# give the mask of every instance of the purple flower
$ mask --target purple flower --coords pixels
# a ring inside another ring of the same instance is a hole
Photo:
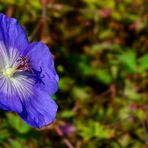
[[[41,42],[37,42],[29,43],[25,32],[23,29],[14,18],[10,18],[0,13],[0,108],[18,113],[19,116],[30,125],[34,127],[40,128],[53,122],[55,118],[57,109],[57,105],[51,97],[58,89],[58,81],[59,79],[54,67],[54,62],[51,54],[47,46]]]

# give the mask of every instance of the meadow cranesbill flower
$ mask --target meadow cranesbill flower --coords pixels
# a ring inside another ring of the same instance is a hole
[[[30,125],[34,127],[40,128],[51,123],[55,118],[57,107],[56,103],[52,100],[51,96],[57,91],[58,87],[58,79],[59,79],[54,67],[54,62],[51,54],[47,46],[41,42],[37,42],[29,43],[25,32],[22,27],[18,24],[17,20],[13,18],[10,18],[0,13],[0,108],[6,110],[15,112],[25,121]]]

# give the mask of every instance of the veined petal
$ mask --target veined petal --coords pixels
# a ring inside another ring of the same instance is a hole
[[[3,68],[12,67],[16,65],[17,64],[17,60],[20,56],[21,55],[20,51],[19,51],[15,48],[9,48],[9,50],[7,49],[4,43],[5,42],[0,41],[0,67],[3,66]]]
[[[49,124],[53,122],[55,118],[57,110],[57,105],[46,92],[41,91],[40,89],[36,89],[34,92],[34,96],[33,94],[32,96],[27,98],[28,99],[23,100],[23,112],[19,114],[23,120],[24,120],[30,125],[34,127],[40,128]]]
[[[11,111],[18,112],[18,113],[22,111],[22,104],[19,97],[16,92],[16,91],[12,86],[11,82],[5,78],[3,78],[0,74],[0,106],[2,109]]]
[[[21,53],[25,50],[28,45],[28,40],[26,34],[24,30],[19,24],[16,19],[8,17],[5,15],[1,13],[0,14],[0,41],[3,42],[6,47],[7,51],[7,53],[11,54],[12,53],[14,48],[18,50]]]
[[[32,92],[34,83],[35,83],[34,80],[27,77],[23,75],[20,75],[16,74],[15,76],[11,78],[7,78],[2,75],[0,75],[0,107],[6,110],[13,111],[17,112],[18,113],[22,112],[22,100],[26,99],[27,98],[33,94]]]
[[[33,94],[33,86],[34,88],[35,83],[34,79],[32,79],[24,75],[20,75],[16,73],[12,79],[11,77],[11,82],[13,86],[16,91],[16,92],[22,101],[23,100],[27,98]]]
[[[0,108],[2,108],[2,109],[10,111],[19,113],[22,112],[22,105],[20,100],[18,96],[16,95],[9,96],[1,92],[0,93]]]
[[[59,78],[55,70],[54,63],[52,56],[48,47],[44,44],[40,42],[35,42],[31,44],[30,44],[27,49],[28,49],[28,55],[30,58],[30,60],[32,67],[38,71],[40,71],[40,67],[42,70],[42,74],[44,77],[42,79],[43,83],[37,84],[37,87],[46,91],[51,95],[52,95],[57,91],[58,87],[58,82]]]

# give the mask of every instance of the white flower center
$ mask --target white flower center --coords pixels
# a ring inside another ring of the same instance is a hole
[[[3,71],[3,75],[4,75],[9,78],[11,78],[14,74],[16,72],[16,68],[8,68]]]
[[[29,61],[25,58],[23,57],[21,58],[19,50],[18,50],[14,48],[9,48],[9,50],[6,48],[4,43],[0,41],[0,92],[1,92],[8,96],[8,98],[11,98],[11,96],[17,96],[22,99],[24,99],[30,97],[33,93],[33,92],[35,81],[33,78],[29,78],[28,76],[21,74],[17,73],[19,74],[14,75],[18,70],[18,72],[22,71],[31,70],[27,67],[29,67]],[[4,98],[5,100],[7,99],[5,98]],[[14,76],[15,75],[15,78]]]

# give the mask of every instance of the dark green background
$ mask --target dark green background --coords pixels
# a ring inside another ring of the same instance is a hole
[[[137,148],[146,148],[148,145],[148,80],[148,42],[147,38],[148,34],[148,13],[147,15],[148,5],[146,0],[55,0],[0,0],[0,11],[11,17],[17,18],[19,22],[25,29],[28,35],[30,41],[42,41],[48,45],[54,57],[56,69],[60,77],[59,90],[54,97],[59,106],[56,121],[51,125],[39,130],[32,128],[22,121],[16,114],[0,110],[0,148],[71,148]]]

